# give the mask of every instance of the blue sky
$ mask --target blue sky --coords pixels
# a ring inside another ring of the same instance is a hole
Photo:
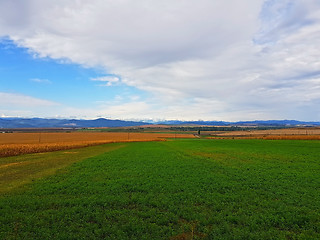
[[[201,0],[196,2],[189,0],[182,1],[128,0],[118,1],[102,0],[43,1],[39,0],[17,1],[1,0],[0,8],[0,117],[39,117],[82,118],[91,119],[101,117],[117,119],[139,119],[224,120],[228,121],[272,119],[291,119],[313,121],[320,121],[320,18],[320,2],[316,0],[246,0],[242,1],[232,0],[223,1]]]
[[[99,75],[99,73],[93,69],[87,69],[75,64],[67,64],[46,58],[35,58],[29,53],[27,49],[18,47],[11,41],[3,41],[1,44],[0,60],[1,68],[1,85],[2,91],[27,95],[43,99],[49,99],[56,102],[67,102],[70,104],[86,104],[87,100],[94,101],[101,97],[101,93],[95,88],[93,83],[90,81],[90,77]],[[87,94],[91,98],[86,100],[82,96],[86,96]],[[75,91],[79,93],[78,95],[68,93]]]
[[[101,104],[115,101],[123,103],[129,101],[133,98],[143,98],[146,94],[132,86],[125,86],[121,84],[108,84],[104,81],[94,80],[103,77],[120,78],[112,74],[108,74],[102,69],[98,67],[87,67],[73,63],[65,59],[55,60],[48,57],[42,58],[37,57],[36,53],[30,52],[27,48],[19,47],[11,39],[3,38],[0,44],[0,87],[0,91],[8,93],[35,97],[33,98],[46,100],[58,105],[65,105],[76,108],[80,106],[86,108],[93,108]],[[57,117],[77,118],[81,117],[88,118],[92,118],[84,113],[80,116],[74,115],[66,116],[60,115],[58,112],[51,115],[43,115],[43,117]],[[36,117],[37,115],[31,113],[29,117]],[[99,115],[93,117],[101,117]]]

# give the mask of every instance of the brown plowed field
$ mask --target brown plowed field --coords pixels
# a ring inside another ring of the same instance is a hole
[[[0,157],[11,156],[30,153],[44,152],[62,150],[89,146],[107,143],[118,142],[150,141],[161,141],[167,138],[193,138],[193,134],[180,134],[154,133],[128,133],[120,132],[122,133],[86,132],[56,133],[48,133],[43,132],[39,133],[0,133]]]

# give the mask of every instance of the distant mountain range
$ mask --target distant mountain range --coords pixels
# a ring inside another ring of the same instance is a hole
[[[124,127],[145,125],[150,123],[131,121],[113,120],[101,118],[93,120],[89,120],[67,119],[56,119],[34,118],[0,118],[0,128],[82,128],[105,127]]]
[[[34,118],[0,118],[0,128],[83,128],[106,127],[129,127],[154,124],[179,125],[193,125],[216,126],[272,126],[276,127],[285,126],[320,126],[320,122],[307,122],[292,120],[286,120],[246,121],[233,122],[217,121],[181,121],[177,120],[163,121],[154,122],[134,121],[112,120],[110,119],[100,118],[93,120],[64,119],[56,119]]]
[[[320,122],[309,122],[293,120],[265,120],[245,121],[232,122],[220,121],[182,121],[176,120],[178,121],[165,121],[158,123],[161,124],[170,124],[177,125],[186,124],[195,125],[216,126],[302,126],[300,125],[307,126],[320,126]]]

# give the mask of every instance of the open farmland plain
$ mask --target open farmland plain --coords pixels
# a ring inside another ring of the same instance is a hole
[[[320,173],[320,142],[295,140],[277,141],[250,139],[237,140],[227,139],[214,140],[210,139],[173,139],[168,141],[146,142],[125,142],[95,146],[68,151],[61,151],[0,158],[0,186],[2,190],[0,198],[0,239],[320,239]]]
[[[147,133],[125,132],[62,132],[58,133],[42,132],[36,132],[24,133],[19,132],[15,133],[0,133],[0,157],[20,155],[21,154],[43,152],[62,150],[76,148],[84,147],[108,143],[119,142],[153,141],[160,141],[166,138],[191,138],[195,137],[191,134],[158,133],[157,134]]]

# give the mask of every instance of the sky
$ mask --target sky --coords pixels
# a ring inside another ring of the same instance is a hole
[[[320,121],[320,0],[314,0],[161,0],[54,0],[0,0],[0,117],[31,117],[88,119],[103,118],[130,120],[220,120],[225,121],[287,119],[307,121]]]

